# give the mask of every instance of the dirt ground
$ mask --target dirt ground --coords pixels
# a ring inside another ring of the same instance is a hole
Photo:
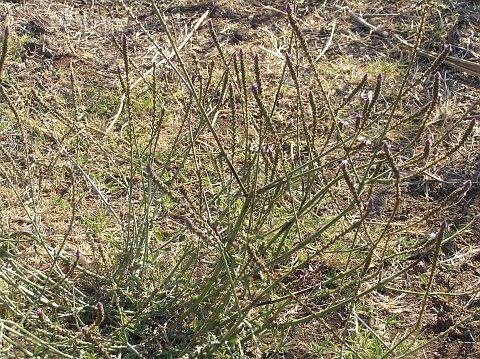
[[[11,82],[23,93],[36,93],[48,106],[69,106],[72,73],[84,100],[106,107],[86,130],[99,140],[105,135],[113,142],[122,128],[112,119],[118,109],[118,100],[103,104],[96,102],[97,92],[114,95],[119,89],[118,72],[123,62],[119,48],[123,34],[127,36],[134,78],[141,78],[158,58],[157,50],[146,37],[150,36],[160,42],[165,41],[165,36],[148,1],[86,0],[65,1],[25,0],[22,6],[19,1],[0,0],[0,25],[8,23],[11,30],[10,60],[5,67]],[[342,86],[358,77],[359,69],[373,75],[382,71],[388,74],[387,81],[392,81],[400,76],[397,64],[408,58],[408,52],[395,35],[413,43],[419,16],[419,2],[410,0],[378,1],[316,1],[304,0],[295,5],[300,25],[313,54],[319,54],[317,61],[331,92],[342,91]],[[441,339],[418,352],[418,358],[480,358],[480,223],[476,220],[468,230],[442,249],[439,270],[435,277],[434,291],[465,294],[432,297],[423,324],[423,339],[431,339],[475,312],[471,319],[458,325]],[[208,13],[225,53],[229,55],[240,49],[249,54],[259,53],[263,59],[276,58],[284,51],[290,33],[285,15],[285,3],[281,1],[240,1],[198,2],[181,0],[158,2],[179,43],[185,39],[199,18]],[[473,63],[470,73],[449,65],[441,65],[443,106],[436,118],[446,122],[459,117],[480,97],[480,6],[476,0],[432,1],[426,13],[426,27],[421,49],[435,53],[441,52],[445,43],[453,44],[451,56]],[[427,181],[413,181],[406,189],[406,199],[397,219],[419,216],[441,198],[468,179],[472,180],[473,187],[466,197],[436,216],[432,221],[447,219],[453,228],[459,228],[475,218],[480,211],[480,137],[478,132],[452,160],[435,168],[435,177]],[[426,272],[429,265],[428,261],[420,267],[406,274],[402,283],[396,283],[394,287],[405,292],[390,291],[366,298],[366,304],[376,309],[374,313],[355,313],[365,322],[380,333],[386,333],[379,318],[394,317],[398,323],[384,340],[393,340],[395,335],[403,336],[415,322],[421,297],[404,291],[422,292],[425,286],[420,277]],[[219,56],[204,21],[182,50],[190,63],[204,66]],[[5,178],[0,178],[0,191],[3,233],[10,233],[23,230],[28,226]],[[289,357],[314,357],[306,346],[305,339],[323,341],[330,335],[321,330],[321,323],[312,323],[292,335],[296,348]],[[52,213],[44,223],[53,241],[59,240],[68,226],[65,215],[46,202],[44,210]],[[47,168],[42,174],[45,185],[40,191],[59,193],[65,189],[67,178],[62,182],[50,175]],[[13,153],[19,145],[15,133],[2,126],[0,130],[0,140],[4,149]],[[56,152],[46,146],[33,152],[38,167],[49,163]],[[369,29],[348,14],[348,10],[363,15],[365,20],[378,29]],[[85,235],[79,227],[74,235],[75,241],[70,247],[84,246]],[[414,71],[425,69],[430,61],[426,56],[418,56]],[[315,283],[322,272],[302,273],[302,281]],[[466,119],[480,120],[480,108],[477,104]],[[345,326],[332,317],[330,325],[341,330]],[[90,211],[87,201],[80,210]],[[396,269],[385,267],[386,274]],[[85,253],[92,252],[92,248],[84,248]],[[273,65],[268,71],[275,73]],[[37,126],[34,122],[25,125]],[[0,160],[5,160],[3,151]]]

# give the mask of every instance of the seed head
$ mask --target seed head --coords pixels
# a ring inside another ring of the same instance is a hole
[[[95,321],[92,325],[91,327],[97,327],[104,321],[105,317],[104,307],[103,303],[99,302],[96,304],[97,314]]]
[[[428,140],[425,140],[423,156],[424,159],[427,159],[429,156],[431,151],[432,141],[431,139],[426,139]]]
[[[359,128],[362,121],[363,117],[361,113],[357,113],[355,116],[355,127],[358,129]]]

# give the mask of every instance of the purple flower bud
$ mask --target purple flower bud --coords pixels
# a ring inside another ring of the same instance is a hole
[[[190,229],[193,228],[193,223],[191,219],[187,217],[185,218],[185,222],[186,226]]]
[[[442,78],[441,74],[439,74],[441,73],[437,71],[434,76],[435,81],[440,81]]]
[[[268,154],[266,155],[270,155],[272,154],[272,150],[270,145],[266,144],[264,145],[263,145],[261,149],[263,153]]]
[[[89,333],[89,328],[86,324],[85,326],[81,328],[81,332],[83,336],[87,336]]]
[[[37,308],[35,312],[36,312],[36,313],[39,317],[42,316],[43,316],[43,312],[42,308]]]
[[[470,190],[472,186],[472,181],[470,180],[468,180],[464,182],[463,187],[464,191],[468,191]]]
[[[239,59],[239,54],[236,52],[235,51],[232,55],[232,59],[235,61],[238,61]]]
[[[256,52],[254,56],[254,60],[257,64],[260,60],[260,55],[257,53]]]
[[[77,249],[76,254],[76,258],[78,261],[81,256],[81,253],[79,249]]]
[[[349,122],[344,120],[341,120],[337,122],[337,124],[340,130],[344,129],[344,128],[349,126]]]
[[[447,221],[444,220],[440,225],[442,229],[448,229],[448,225]]]
[[[384,77],[382,74],[378,74],[377,77],[377,81],[382,81]]]
[[[256,84],[252,84],[251,87],[251,92],[254,94],[258,94],[258,86]]]
[[[364,203],[365,207],[368,211],[374,211],[376,208],[374,204],[373,200],[370,199],[370,200]]]
[[[346,170],[349,166],[349,164],[347,160],[342,160],[340,164],[340,168],[343,170]]]
[[[293,11],[293,6],[291,4],[287,4],[285,8],[285,12],[288,14],[291,14]]]
[[[384,142],[382,145],[382,149],[380,150],[384,153],[385,153],[389,152],[391,148],[391,144],[387,143],[389,142]]]
[[[103,303],[99,302],[96,304],[96,306],[97,310],[102,311],[104,310],[104,306]]]
[[[148,177],[149,176],[153,174],[153,166],[152,168],[151,164],[147,164],[145,171],[145,173]]]
[[[372,141],[368,139],[363,136],[359,136],[357,139],[357,142],[359,142],[361,146],[367,146],[371,145]]]
[[[445,45],[444,46],[444,52],[451,53],[453,50],[453,48],[451,44],[447,44]]]

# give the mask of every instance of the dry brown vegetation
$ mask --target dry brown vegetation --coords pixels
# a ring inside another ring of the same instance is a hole
[[[0,29],[9,28],[8,51],[1,74],[0,119],[0,329],[0,357],[172,357],[184,355],[192,357],[379,358],[389,357],[480,358],[480,185],[480,6],[476,0],[386,1],[299,1],[294,6],[294,18],[302,36],[293,32],[283,1],[161,2],[157,4],[199,94],[199,105],[173,68],[179,66],[165,29],[149,1],[65,0],[0,1]],[[364,112],[378,85],[382,90],[369,110],[371,117],[362,132],[355,129],[355,114]],[[435,88],[434,74],[424,75],[447,44],[453,49],[442,62]],[[234,67],[234,55],[242,51],[246,69],[245,88]],[[425,20],[421,41],[407,74],[410,57],[422,16]],[[382,160],[375,173],[362,183],[363,172],[375,155]],[[428,103],[435,103],[422,131],[422,115],[413,115]],[[366,74],[368,81],[346,104],[342,103]],[[302,48],[302,40],[307,44],[320,84]],[[258,154],[258,169],[249,173],[248,164]],[[432,150],[422,160],[426,139],[433,142]],[[219,263],[232,261],[231,269],[221,272]],[[262,89],[254,71],[257,54]],[[293,72],[286,65],[286,53],[291,53]],[[213,131],[204,122],[201,106],[206,112]],[[407,81],[403,95],[397,98],[404,77]],[[239,171],[240,179],[236,182],[230,164]],[[358,135],[371,142],[364,150]],[[243,321],[233,312],[248,311]],[[377,285],[392,275],[395,281]],[[311,106],[309,90],[318,108]],[[232,120],[234,106],[239,121]],[[172,63],[159,53],[161,47]],[[333,225],[321,227],[338,216]],[[315,195],[326,192],[316,203]]]

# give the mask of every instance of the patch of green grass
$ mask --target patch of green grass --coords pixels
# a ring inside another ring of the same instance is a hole
[[[72,208],[70,202],[59,195],[55,194],[52,195],[52,200],[58,204],[63,210],[67,211],[71,211]]]
[[[107,91],[103,91],[95,87],[91,86],[86,86],[82,91],[83,99],[82,99],[85,104],[85,112],[92,116],[99,118],[104,118],[107,116],[112,116],[114,113],[118,105],[118,95],[119,94]]]

